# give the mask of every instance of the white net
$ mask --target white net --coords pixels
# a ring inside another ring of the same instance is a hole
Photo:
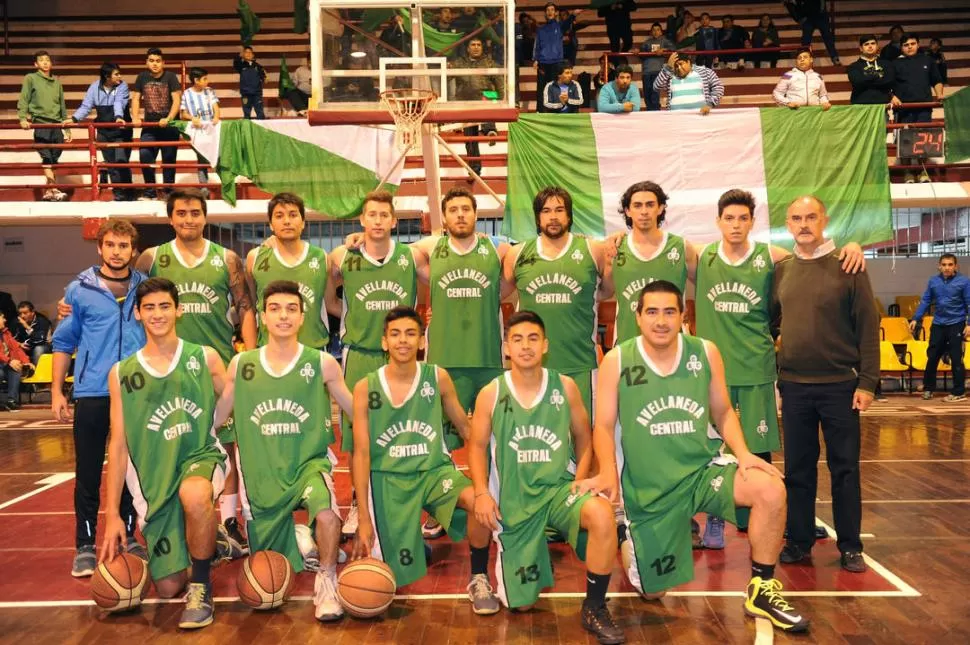
[[[395,122],[395,143],[401,151],[418,145],[421,132],[421,126],[436,97],[431,90],[406,88],[387,90],[381,94],[381,105],[390,112]]]

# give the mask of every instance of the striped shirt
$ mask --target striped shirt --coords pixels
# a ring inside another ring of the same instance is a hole
[[[192,118],[198,118],[202,121],[212,121],[214,117],[214,106],[219,103],[218,99],[212,89],[207,87],[201,92],[191,88],[186,89],[182,94],[181,109],[187,111]]]
[[[668,105],[670,110],[699,109],[706,105],[704,93],[703,81],[693,68],[684,78],[672,78],[670,84],[670,96]]]
[[[676,87],[674,83],[676,79],[669,67],[665,65],[656,79],[653,87],[657,92],[666,93],[671,97],[667,109],[682,109],[693,106],[699,108],[706,104],[716,108],[724,94],[724,87],[722,82],[713,70],[700,65],[693,65],[691,71],[686,80],[693,76],[699,77],[703,96],[703,101],[694,105],[695,97],[690,98],[690,106],[677,106],[678,99],[676,92],[685,90],[691,87],[689,83],[685,88]]]

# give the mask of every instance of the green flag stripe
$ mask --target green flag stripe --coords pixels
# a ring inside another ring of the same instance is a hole
[[[792,200],[802,195],[813,194],[827,205],[830,220],[828,234],[839,243],[854,241],[864,245],[892,239],[892,214],[885,139],[885,111],[882,105],[858,106],[836,106],[827,111],[809,108],[793,112],[775,107],[761,109],[763,149],[772,235],[784,236],[787,207]]]
[[[532,203],[534,196],[546,186],[561,186],[570,192],[573,202],[573,232],[602,237],[605,233],[599,169],[594,131],[588,114],[565,114],[552,116],[543,114],[521,114],[518,121],[509,124],[509,151],[507,201],[503,223],[503,234],[515,240],[524,240],[536,237]]]
[[[944,113],[946,136],[946,150],[945,155],[947,163],[958,163],[965,160],[970,159],[970,86],[964,88],[944,99]]]

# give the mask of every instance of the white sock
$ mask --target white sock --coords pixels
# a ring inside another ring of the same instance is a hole
[[[224,494],[220,496],[219,502],[221,522],[223,523],[227,520],[236,517],[236,511],[238,503],[238,494]]]

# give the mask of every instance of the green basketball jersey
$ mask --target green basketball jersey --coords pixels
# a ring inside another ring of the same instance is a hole
[[[596,329],[596,294],[599,283],[599,274],[587,239],[570,234],[568,243],[557,258],[545,258],[542,252],[540,239],[525,241],[516,261],[514,274],[519,296],[518,309],[534,311],[544,320],[550,349],[544,359],[544,365],[563,371],[595,369],[597,365],[595,346]]]
[[[347,249],[341,265],[344,292],[343,299],[343,314],[341,324],[341,338],[345,346],[372,351],[382,351],[381,340],[386,312],[400,305],[414,306],[416,302],[417,274],[411,249],[406,245],[392,241],[389,252],[382,262],[370,257],[362,247],[355,250]]]
[[[774,344],[770,334],[770,299],[774,269],[769,245],[756,241],[747,255],[736,264],[730,264],[721,251],[721,242],[707,245],[699,257],[696,276],[696,334],[713,342],[721,352],[725,365],[727,383],[731,386],[743,386],[770,383],[776,380],[776,365]]]
[[[302,345],[323,350],[329,343],[327,316],[324,305],[324,297],[327,281],[327,255],[323,249],[304,242],[302,257],[293,265],[287,264],[276,249],[260,247],[254,260],[252,271],[257,293],[256,312],[263,312],[263,291],[270,282],[278,280],[290,280],[298,283],[300,292],[304,302],[305,319],[297,337]],[[268,333],[260,322],[259,327],[258,345],[263,346],[268,342]]]
[[[656,253],[650,257],[642,257],[631,242],[632,233],[625,237],[612,261],[612,273],[617,308],[614,342],[618,343],[640,335],[640,330],[636,321],[636,310],[641,290],[649,283],[658,280],[666,280],[678,286],[683,294],[685,289],[688,273],[685,242],[683,238],[665,231],[663,235],[663,240]]]
[[[210,241],[206,241],[206,253],[193,267],[188,265],[173,241],[158,246],[148,276],[165,278],[175,283],[179,294],[179,305],[182,314],[175,326],[179,337],[192,343],[213,347],[226,364],[235,353],[232,345],[233,327],[230,317],[230,281],[225,248]]]
[[[428,331],[427,361],[447,367],[502,367],[502,333],[500,303],[501,297],[501,267],[497,250],[490,239],[477,237],[475,246],[465,253],[460,253],[446,236],[442,236],[436,244],[430,259],[430,298],[432,317]]]
[[[679,487],[700,469],[706,467],[723,444],[710,425],[709,394],[711,371],[702,339],[682,334],[678,337],[679,355],[676,370],[665,376],[658,373],[644,351],[641,336],[620,344],[620,376],[618,384],[618,402],[620,435],[617,458],[623,496],[629,513],[634,514],[657,503],[667,495],[678,491]]]
[[[493,408],[491,441],[490,445],[491,467],[489,482],[490,491],[500,506],[505,526],[514,526],[528,519],[536,510],[536,502],[546,499],[549,491],[574,478],[575,464],[572,460],[571,414],[560,375],[556,371],[543,369],[543,386],[529,407],[524,407],[517,397],[509,370],[497,378],[496,402]]]
[[[301,345],[299,355],[281,375],[273,374],[267,368],[266,347],[239,354],[234,379],[234,415],[241,476],[251,505],[260,511],[277,510],[292,494],[292,488],[313,472],[330,472],[333,462],[329,453],[329,445],[335,440],[332,428],[330,398],[323,379],[322,354],[319,350]]]
[[[148,363],[141,350],[121,361],[118,368],[125,433],[130,459],[137,473],[142,495],[147,502],[147,511],[142,519],[150,521],[155,511],[178,495],[182,465],[196,458],[221,453],[212,425],[215,406],[215,394],[203,347],[181,339],[168,373],[158,373]]]
[[[396,407],[392,404],[389,387],[385,374],[387,367],[383,367],[367,375],[368,393],[368,412],[371,471],[405,474],[427,471],[452,462],[446,447],[442,430],[442,406],[438,384],[436,364],[419,363],[414,382],[406,400]]]

